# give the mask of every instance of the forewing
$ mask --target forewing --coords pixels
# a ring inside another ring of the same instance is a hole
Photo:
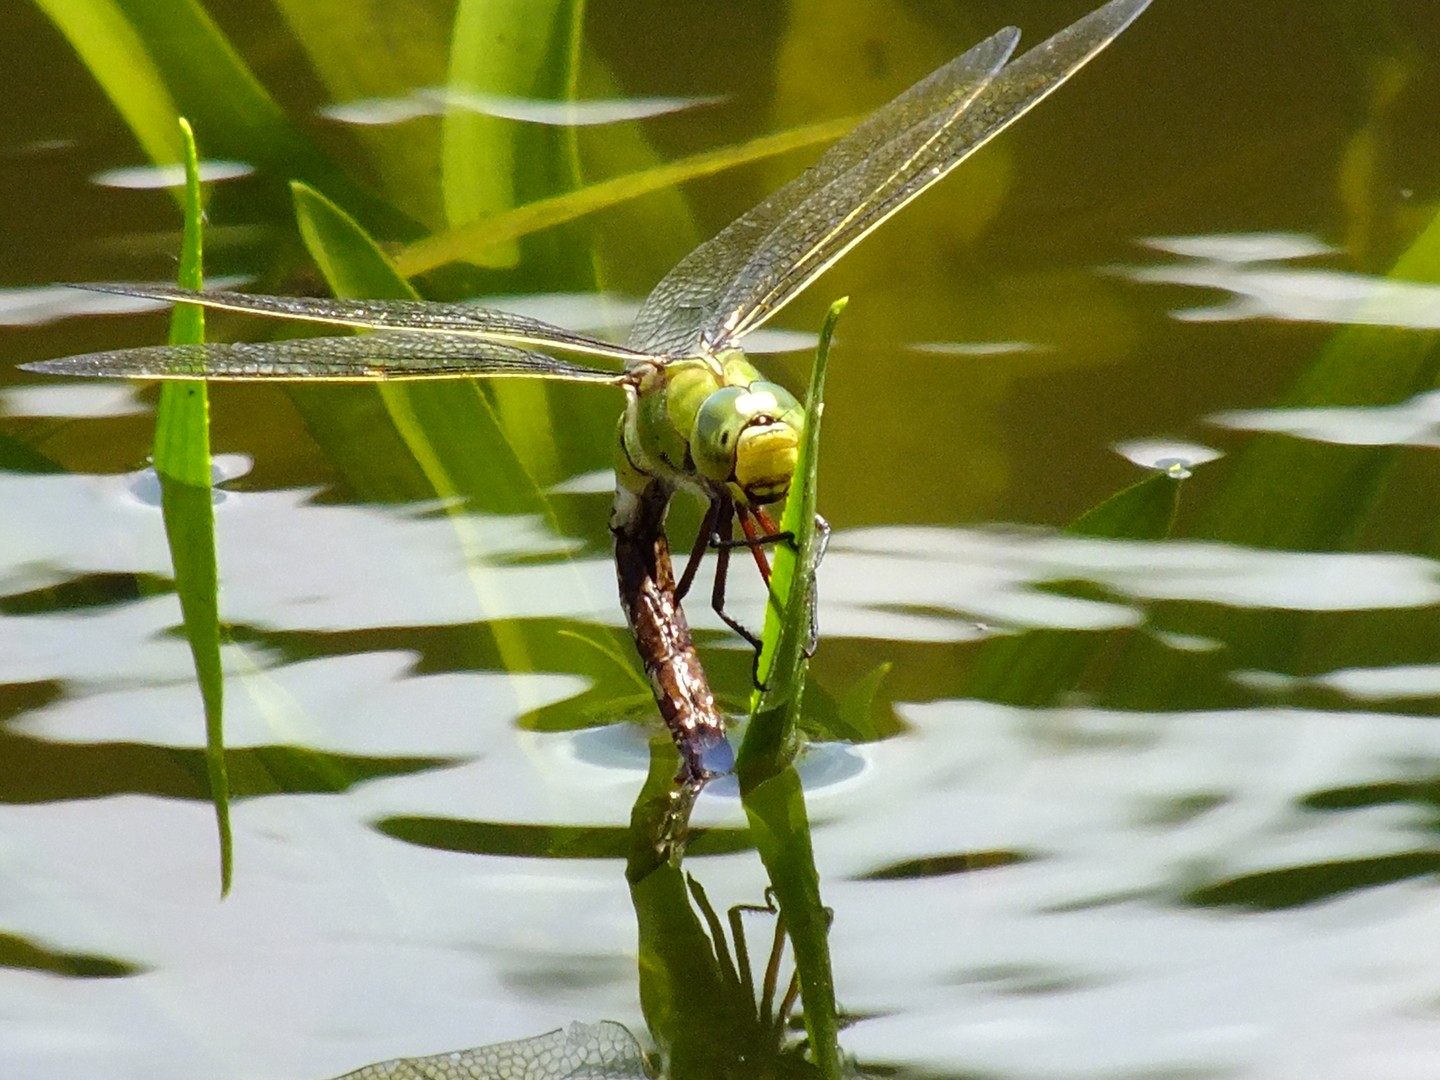
[[[908,132],[933,130],[937,110],[947,115],[966,105],[985,85],[1011,54],[1019,35],[1014,28],[1006,28],[965,52],[866,118],[822,155],[808,170],[758,204],[683,259],[652,291],[638,314],[627,343],[633,348],[676,355],[693,353],[705,332],[714,325],[724,297],[734,289],[761,252],[773,248],[789,232],[792,244],[804,238],[810,244],[832,227],[830,221],[802,219],[797,212],[827,192],[834,192],[866,157]]]
[[[692,351],[701,340],[714,351],[729,346],[760,326],[881,223],[1050,94],[1108,44],[1146,8],[1151,0],[1113,0],[1001,69],[1019,35],[1012,28],[1002,31],[958,57],[876,112],[823,157],[817,167],[777,193],[686,258],[660,285],[645,304],[629,342],[633,347],[659,351]]]
[[[58,375],[147,379],[362,381],[405,379],[522,376],[614,384],[624,382],[624,374],[585,367],[530,350],[465,334],[432,332],[384,331],[354,336],[305,338],[263,343],[215,343],[144,347],[93,353],[22,365],[26,370]]]
[[[511,345],[534,346],[628,361],[644,359],[634,350],[559,327],[537,319],[470,303],[444,303],[408,300],[359,300],[250,294],[219,291],[196,292],[173,286],[95,283],[76,286],[88,290],[177,303],[193,303],[213,309],[243,312],[255,315],[368,329],[402,329],[418,333],[463,334]]]
[[[951,96],[939,95],[939,106],[931,115],[861,158],[851,170],[797,206],[756,251],[721,302],[715,321],[705,331],[718,348],[732,343],[763,324],[876,227],[1053,92],[1116,37],[1149,4],[1150,0],[1113,0],[1004,67],[977,92],[956,107]],[[811,229],[806,222],[825,222],[824,230]]]

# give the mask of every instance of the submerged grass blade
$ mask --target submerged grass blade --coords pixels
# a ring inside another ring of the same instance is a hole
[[[37,5],[69,42],[134,135],[149,158],[157,164],[169,164],[183,159],[184,145],[175,128],[176,107],[163,76],[141,36],[127,16],[123,5],[109,0],[36,0]]]
[[[1076,688],[1115,637],[1114,631],[1087,632],[1068,629],[1037,629],[1011,636],[994,637],[984,643],[964,682],[963,696],[1019,706],[1042,707],[1051,705]],[[1161,472],[1120,491],[1081,516],[1065,530],[1070,534],[1120,540],[1160,541],[1170,535],[1183,483],[1173,475]]]
[[[264,175],[301,178],[360,209],[367,220],[414,236],[414,225],[354,181],[290,120],[246,65],[228,40],[197,0],[38,0],[40,8],[68,39],[152,161],[164,165],[180,161],[184,150],[174,131],[174,116],[181,112],[206,132],[207,152],[248,163]]]
[[[1358,449],[1273,433],[1252,437],[1236,458],[1224,485],[1197,515],[1193,533],[1210,541],[1277,551],[1340,552],[1361,546],[1386,497],[1413,506],[1414,492],[1390,492],[1397,462],[1414,452],[1393,444]],[[1166,630],[1184,637],[1225,641],[1226,648],[1197,652],[1165,648],[1137,635],[1131,641],[1115,703],[1126,708],[1212,707],[1221,696],[1204,688],[1230,684],[1229,673],[1240,669],[1305,674],[1352,662],[1356,651],[1374,647],[1349,638],[1350,633],[1373,638],[1374,627],[1358,619],[1339,635],[1319,632],[1329,621],[1325,615],[1279,609],[1233,610],[1199,604],[1168,620]],[[1284,407],[1391,405],[1440,386],[1440,334],[1393,326],[1356,324],[1338,330],[1277,404]],[[1440,216],[1436,216],[1389,271],[1385,280],[1418,283],[1440,283]],[[1427,554],[1440,554],[1439,534]]]
[[[484,552],[470,524],[469,512],[474,496],[483,492],[488,506],[499,506],[509,512],[540,514],[558,531],[550,504],[510,445],[483,389],[473,379],[468,385],[385,382],[375,387],[396,430],[437,496],[441,497],[464,550],[482,613],[498,610],[501,606],[483,569]],[[311,254],[337,296],[385,299],[416,299],[416,293],[354,219],[312,189],[297,183],[293,190],[301,233]],[[504,621],[490,621],[490,629],[506,670],[532,670],[534,661],[523,633]]]
[[[445,112],[442,129],[442,189],[447,221],[456,226],[512,210],[519,202],[517,188],[537,163],[522,152],[526,143],[546,133],[457,103],[476,93],[522,98],[536,96],[545,75],[553,68],[552,53],[567,21],[565,0],[459,0],[453,26],[447,87],[457,101]],[[484,265],[505,267],[517,264],[521,254],[515,238],[491,243],[477,256]]]
[[[222,895],[229,894],[233,875],[233,846],[229,810],[229,789],[223,737],[223,678],[220,656],[220,633],[207,388],[203,381],[166,381],[157,407],[154,464],[161,481],[163,516],[185,628],[202,697],[206,731],[205,761],[209,788],[216,813],[220,847]],[[186,178],[184,228],[178,283],[184,288],[202,290],[202,204],[195,140],[188,121],[180,120]],[[173,311],[169,341],[173,344],[201,343],[204,339],[203,309],[193,305],[178,305]]]
[[[352,0],[274,0],[274,7],[284,19],[296,44],[303,48],[309,68],[326,89],[328,103],[350,106],[357,102],[403,101],[418,88],[439,86],[443,82],[451,30],[449,13],[439,5],[417,4],[368,5],[360,18]],[[440,156],[439,126],[429,123],[347,124],[347,134],[366,150],[371,172],[385,197],[431,231],[444,225],[434,167]],[[331,198],[342,197],[332,189]]]
[[[554,191],[554,168],[560,156],[557,132],[542,126],[521,124],[462,105],[468,95],[481,94],[520,98],[553,96],[572,76],[563,66],[573,55],[566,42],[570,25],[569,0],[459,0],[453,25],[447,87],[455,100],[442,116],[441,187],[447,225],[453,226],[491,218],[512,210],[534,195]],[[508,442],[536,477],[553,478],[562,475],[554,439],[550,396],[543,384],[528,380],[507,380],[488,391]],[[517,237],[486,247],[473,261],[492,268],[515,268],[523,256]]]

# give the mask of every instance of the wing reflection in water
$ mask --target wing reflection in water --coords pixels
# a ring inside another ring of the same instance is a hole
[[[336,1080],[646,1080],[649,1076],[643,1051],[632,1034],[622,1025],[610,1020],[592,1024],[574,1023],[568,1027],[534,1037],[424,1057],[405,1058],[374,1064],[346,1074]]]

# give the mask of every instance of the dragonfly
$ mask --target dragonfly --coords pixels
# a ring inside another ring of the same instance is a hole
[[[623,346],[503,310],[466,303],[333,299],[187,290],[161,285],[91,284],[83,287],[131,296],[365,330],[357,335],[248,343],[214,343],[144,347],[93,353],[24,365],[29,370],[60,375],[157,379],[344,381],[528,377],[623,387],[627,398],[615,449],[617,479],[611,531],[633,528],[647,501],[692,491],[707,505],[704,521],[675,592],[684,597],[706,550],[717,551],[712,607],[758,651],[760,640],[724,610],[725,577],[731,548],[748,546],[768,583],[764,545],[786,539],[766,510],[787,498],[804,431],[804,409],[787,388],[765,378],[746,356],[742,344],[871,232],[1063,84],[1137,18],[1151,0],[1112,0],[1014,60],[1019,30],[1005,27],[949,62],[867,117],[826,151],[809,170],[759,203],[679,262],[645,299]],[[737,520],[745,539],[731,539]]]

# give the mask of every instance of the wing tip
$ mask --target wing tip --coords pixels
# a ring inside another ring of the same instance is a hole
[[[35,361],[19,364],[16,370],[45,375],[64,375],[84,372],[76,372],[67,359],[53,359],[47,360]]]

